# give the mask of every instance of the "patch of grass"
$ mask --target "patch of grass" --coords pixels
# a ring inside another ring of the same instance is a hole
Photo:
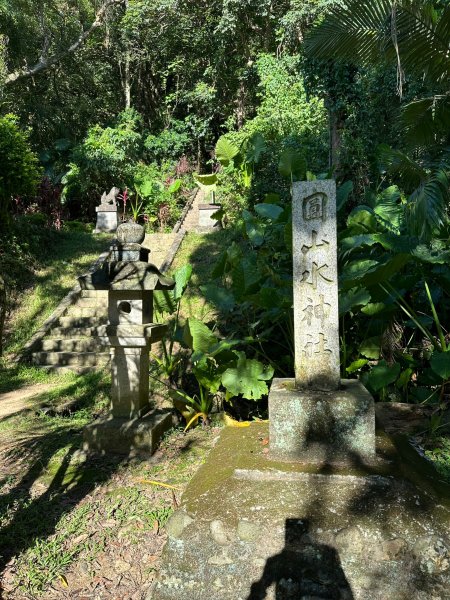
[[[27,385],[31,385],[41,383],[51,383],[60,381],[62,379],[61,375],[49,374],[44,370],[28,365],[13,365],[9,366],[4,362],[0,362],[0,393],[4,393],[18,389]]]
[[[433,449],[425,451],[425,455],[432,461],[437,471],[443,476],[446,481],[450,482],[450,437],[446,436],[435,438],[434,443],[435,447]]]
[[[220,255],[236,238],[236,230],[229,228],[206,234],[188,233],[184,238],[181,246],[177,253],[171,268],[172,273],[177,269],[187,263],[193,264],[193,274],[189,285],[183,298],[180,312],[183,318],[191,316],[206,322],[213,320],[218,310],[210,303],[206,301],[200,289],[201,286],[211,281],[211,273]]]
[[[7,323],[6,332],[5,354],[18,352],[30,337],[38,330],[64,297],[75,285],[77,276],[81,275],[98,257],[106,248],[111,236],[105,234],[95,235],[82,231],[58,231],[57,241],[47,248],[47,255],[36,258],[40,266],[36,270],[30,287],[17,299],[15,307]]]

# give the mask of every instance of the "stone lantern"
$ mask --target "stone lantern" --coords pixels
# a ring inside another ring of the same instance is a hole
[[[134,223],[124,223],[117,228],[117,240],[111,248],[110,260],[95,271],[79,278],[81,289],[108,291],[108,324],[96,328],[98,337],[110,347],[112,384],[111,393],[111,409],[108,418],[94,422],[85,429],[85,449],[94,451],[126,453],[153,452],[163,432],[172,426],[170,412],[150,411],[149,396],[149,353],[151,344],[161,340],[167,329],[165,325],[153,323],[153,294],[155,290],[171,290],[175,284],[173,280],[162,275],[155,266],[146,262],[149,251],[140,247],[145,235],[143,227]]]

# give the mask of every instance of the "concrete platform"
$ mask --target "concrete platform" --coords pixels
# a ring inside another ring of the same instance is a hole
[[[164,433],[172,427],[172,416],[171,411],[155,410],[142,417],[130,420],[125,418],[109,418],[98,420],[85,427],[83,434],[84,439],[83,450],[103,455],[111,453],[129,455],[152,454],[156,449]]]
[[[247,428],[225,428],[216,446],[183,495],[181,509],[172,516],[167,525],[168,536],[159,577],[147,600],[331,600],[442,600],[450,598],[450,511],[448,502],[416,487],[401,476],[399,459],[394,446],[387,437],[378,437],[377,462],[371,466],[356,465],[339,468],[327,464],[311,465],[271,460],[268,456],[268,423],[256,423]]]

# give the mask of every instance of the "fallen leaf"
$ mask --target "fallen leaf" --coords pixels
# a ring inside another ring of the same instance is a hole
[[[59,576],[58,574],[58,578],[60,582],[62,587],[66,588],[70,587],[69,586],[68,582],[65,576],[60,574]]]
[[[159,521],[155,519],[154,523],[153,524],[153,532],[157,535],[158,535],[160,526],[159,525]]]
[[[263,439],[262,438],[261,445],[266,446],[269,444],[269,437],[267,437]]]

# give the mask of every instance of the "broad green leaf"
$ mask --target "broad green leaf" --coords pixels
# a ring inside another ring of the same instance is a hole
[[[255,218],[248,210],[244,210],[242,213],[243,218],[245,222],[245,226],[247,235],[252,245],[257,247],[261,245],[264,241],[264,233],[265,229],[264,225]]]
[[[218,307],[221,311],[228,312],[232,310],[236,304],[234,296],[232,292],[215,284],[209,283],[211,284],[206,284],[200,287],[201,290],[206,299],[214,305]]]
[[[182,181],[178,179],[179,180],[175,180],[167,189],[168,193],[173,194],[177,192],[180,188],[182,184]]]
[[[161,314],[167,313],[172,314],[175,312],[177,305],[174,295],[174,290],[158,290],[153,293],[154,305],[155,311]]]
[[[346,265],[342,271],[341,278],[343,282],[347,281],[353,284],[358,283],[360,279],[375,269],[379,265],[379,261],[375,260],[356,260]]]
[[[345,369],[348,374],[352,374],[352,373],[356,372],[363,367],[369,362],[368,359],[359,359],[354,361]]]
[[[135,182],[135,186],[137,191],[141,197],[145,198],[149,198],[153,194],[154,190],[154,183],[151,179],[146,179],[146,180],[139,182]]]
[[[341,291],[339,295],[339,316],[342,316],[356,306],[363,306],[367,304],[370,300],[371,296],[368,290],[364,288],[353,288],[347,291]]]
[[[445,352],[434,352],[430,362],[431,367],[435,373],[441,377],[444,381],[448,381],[450,378],[450,350]]]
[[[279,173],[286,178],[292,178],[298,180],[304,179],[306,172],[306,160],[303,155],[296,150],[291,148],[287,148],[281,154],[278,167]]]
[[[257,164],[261,156],[266,149],[266,144],[264,138],[260,132],[256,132],[248,141],[246,156],[246,161],[252,163]]]
[[[355,228],[360,229],[361,233],[366,232],[375,232],[376,230],[377,222],[372,209],[368,207],[362,206],[358,206],[351,212],[347,219],[347,226],[350,228]]]
[[[391,258],[387,258],[384,263],[364,275],[361,280],[361,283],[370,286],[387,281],[401,270],[412,258],[410,254],[402,254],[404,253],[395,255]]]
[[[219,390],[221,383],[221,374],[217,368],[214,360],[207,357],[208,356],[203,355],[200,360],[193,364],[192,369],[195,377],[199,383],[211,393],[214,394]]]
[[[277,204],[280,200],[280,194],[274,193],[266,193],[264,197],[264,203],[273,204]]]
[[[191,277],[192,273],[192,265],[187,264],[177,269],[174,275],[175,283],[174,296],[177,301],[181,298],[188,283]]]
[[[222,136],[217,142],[215,150],[216,157],[222,166],[227,167],[230,163],[239,153],[239,148],[234,144]]]
[[[407,368],[401,372],[396,382],[396,386],[399,388],[405,387],[409,383],[414,372],[414,370],[410,367]]]
[[[203,323],[192,317],[187,319],[184,329],[183,340],[187,346],[196,352],[208,353],[210,347],[217,343],[217,339],[208,327]]]
[[[218,179],[216,174],[205,174],[201,175],[196,173],[193,174],[195,181],[202,186],[208,187],[211,186],[215,186],[217,183]]]
[[[336,207],[337,211],[341,210],[347,202],[350,195],[353,190],[353,181],[346,181],[341,185],[337,188],[336,197]]]
[[[283,212],[283,208],[274,204],[270,204],[265,203],[261,204],[258,204],[254,206],[255,211],[260,217],[267,218],[272,220],[276,220]]]
[[[272,367],[266,367],[260,362],[254,359],[247,359],[243,352],[239,352],[236,367],[229,368],[222,374],[222,383],[229,393],[235,396],[239,396],[251,400],[258,400],[264,395],[268,393],[268,388],[265,382],[271,379],[274,371]]]
[[[371,369],[368,378],[368,382],[373,391],[378,391],[383,388],[396,381],[400,373],[401,367],[399,363],[390,365],[383,360]]]
[[[363,307],[361,310],[363,313],[369,316],[372,316],[380,312],[386,308],[385,304],[381,302],[377,302],[379,303],[370,303]]]
[[[378,359],[380,356],[380,348],[381,346],[380,339],[377,335],[376,337],[367,338],[361,345],[359,349],[360,354],[361,354],[367,358],[372,359]]]

